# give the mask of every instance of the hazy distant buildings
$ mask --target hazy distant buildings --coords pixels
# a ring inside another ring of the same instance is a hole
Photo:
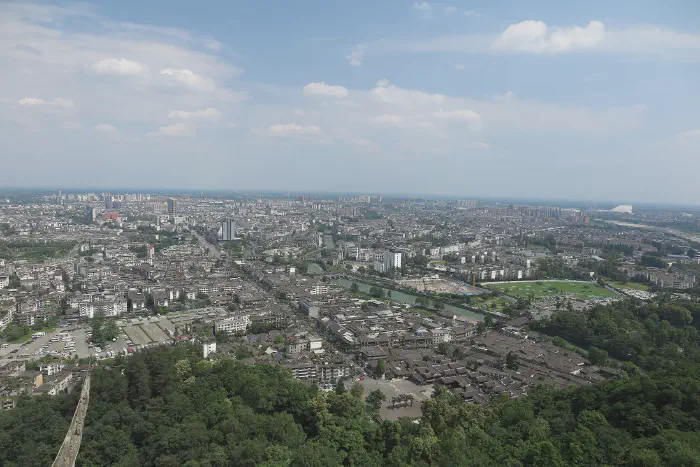
[[[147,203],[147,205],[150,211],[156,214],[164,214],[167,212],[169,207],[167,203],[160,201],[152,201]]]
[[[175,200],[171,198],[170,197],[167,201],[167,213],[172,214],[174,213],[175,209]]]
[[[109,211],[113,209],[114,205],[114,201],[112,195],[104,195],[104,206],[106,211]]]
[[[457,200],[456,202],[456,206],[468,209],[473,209],[477,207],[477,201],[475,200]]]
[[[614,212],[619,213],[624,213],[631,214],[633,211],[633,207],[630,205],[619,205],[617,206],[610,211]]]

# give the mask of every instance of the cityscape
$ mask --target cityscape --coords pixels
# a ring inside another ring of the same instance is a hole
[[[700,162],[700,1],[554,2],[550,0],[403,0],[336,2],[15,0],[0,5],[0,467],[700,467]]]
[[[249,365],[271,365],[321,392],[354,385],[366,396],[382,394],[375,413],[385,421],[420,416],[422,404],[438,390],[447,391],[466,403],[486,406],[495,398],[521,399],[541,384],[556,388],[585,387],[620,378],[637,367],[621,360],[615,349],[583,350],[574,336],[555,332],[560,313],[582,314],[628,302],[642,304],[671,299],[693,304],[698,289],[696,275],[700,268],[700,210],[689,212],[673,208],[613,206],[609,209],[529,205],[467,199],[386,198],[376,194],[327,197],[291,194],[222,196],[102,192],[57,192],[50,194],[26,194],[0,203],[0,326],[4,340],[0,354],[2,409],[14,410],[23,397],[55,396],[80,390],[91,369],[159,347],[193,346],[200,358],[210,361],[229,359]]]

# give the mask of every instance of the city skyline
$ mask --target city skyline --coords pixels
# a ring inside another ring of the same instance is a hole
[[[4,142],[0,186],[121,186],[127,189],[258,190],[309,192],[345,191],[467,197],[555,199],[695,204],[700,194],[693,176],[700,168],[696,155],[700,145],[700,98],[694,90],[699,77],[700,34],[692,19],[699,13],[697,4],[648,2],[588,3],[586,7],[548,2],[507,2],[496,7],[474,2],[356,2],[351,5],[285,5],[264,9],[251,2],[171,5],[125,1],[118,4],[33,3],[23,2],[0,5],[0,66],[9,71],[0,77],[0,135]]]

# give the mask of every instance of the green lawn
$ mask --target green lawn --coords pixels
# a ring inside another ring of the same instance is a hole
[[[57,328],[45,327],[47,328],[42,328],[38,330],[31,330],[27,333],[15,339],[7,341],[11,344],[23,344],[31,339],[32,334],[39,332],[46,332],[46,333],[54,331]]]
[[[517,283],[495,284],[484,284],[484,286],[507,294],[512,296],[526,298],[533,292],[535,298],[565,294],[573,294],[579,299],[605,298],[616,297],[616,293],[593,283],[550,282],[519,282]]]
[[[611,286],[616,288],[625,289],[623,288],[632,289],[646,291],[648,290],[648,285],[646,284],[635,282],[629,282],[625,283],[609,281],[605,281]]]
[[[502,312],[506,304],[510,302],[508,299],[501,297],[489,297],[473,296],[470,301],[469,304],[474,307],[491,311]]]

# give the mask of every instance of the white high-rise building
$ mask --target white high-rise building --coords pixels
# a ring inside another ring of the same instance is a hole
[[[232,241],[235,237],[235,225],[232,219],[228,218],[222,220],[221,225],[221,241]]]
[[[384,254],[384,267],[385,271],[389,271],[391,269],[400,269],[402,266],[402,252],[396,252],[387,250]]]

